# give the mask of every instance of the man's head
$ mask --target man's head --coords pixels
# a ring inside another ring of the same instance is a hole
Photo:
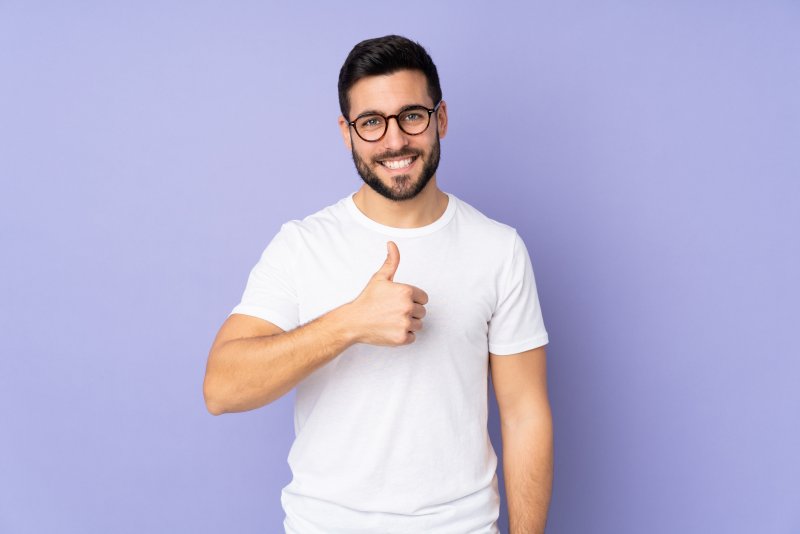
[[[442,101],[438,75],[435,65],[422,46],[403,37],[392,35],[363,41],[355,46],[348,56],[340,71],[338,87],[342,115],[339,120],[346,147],[351,151],[358,172],[367,185],[386,198],[397,201],[412,198],[422,191],[435,174],[439,161],[439,139],[446,134],[447,124],[446,103]],[[369,128],[378,128],[370,133]]]

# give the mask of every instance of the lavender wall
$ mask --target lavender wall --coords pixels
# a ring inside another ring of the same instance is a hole
[[[549,376],[555,423],[556,473],[548,533],[800,533],[800,368],[797,345],[800,256],[800,5],[796,2],[475,2],[340,3],[336,8],[259,2],[43,3],[2,1],[0,7],[0,212],[2,357],[0,361],[0,531],[6,533],[281,532],[279,492],[290,476],[285,459],[292,439],[292,394],[261,410],[213,418],[204,409],[201,388],[207,352],[219,326],[240,296],[249,270],[283,221],[313,213],[361,185],[336,127],[338,69],[351,46],[361,39],[396,31],[422,41],[438,64],[452,124],[443,145],[440,186],[520,231],[531,253],[549,334]],[[496,406],[490,426],[499,453]]]

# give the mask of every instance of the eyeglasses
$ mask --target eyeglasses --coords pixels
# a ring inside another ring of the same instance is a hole
[[[426,131],[430,123],[430,117],[440,106],[441,100],[431,110],[422,106],[415,106],[407,108],[397,114],[386,116],[379,113],[369,113],[359,116],[348,124],[353,127],[360,138],[368,142],[376,142],[383,138],[388,128],[389,119],[395,118],[399,128],[408,135],[418,135]]]

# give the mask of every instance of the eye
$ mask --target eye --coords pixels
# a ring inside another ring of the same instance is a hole
[[[407,122],[413,122],[418,121],[423,119],[423,116],[420,112],[416,111],[410,111],[403,115],[403,120]]]
[[[375,128],[382,127],[383,123],[383,118],[375,115],[371,115],[360,118],[358,123],[359,127],[365,129],[371,129]]]

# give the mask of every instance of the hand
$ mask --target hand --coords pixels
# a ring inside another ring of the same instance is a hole
[[[412,343],[416,340],[415,332],[422,329],[422,319],[426,313],[424,306],[428,301],[428,295],[422,290],[412,285],[393,282],[393,277],[399,265],[400,257],[398,247],[392,240],[387,245],[387,257],[383,265],[370,279],[368,283],[356,299],[349,303],[348,308],[349,315],[348,320],[354,329],[356,342],[387,346],[398,346]]]

